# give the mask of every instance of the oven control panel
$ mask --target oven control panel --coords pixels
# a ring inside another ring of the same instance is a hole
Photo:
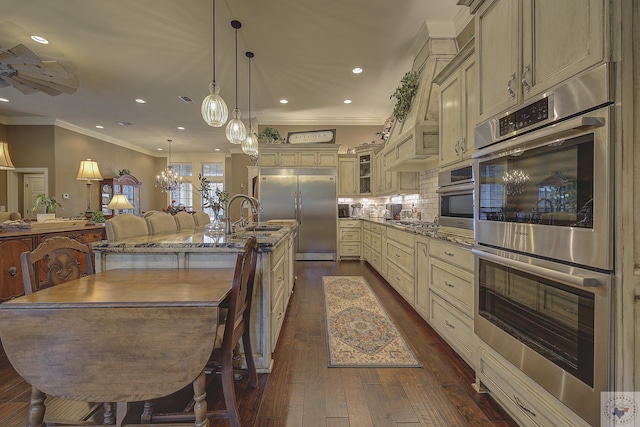
[[[549,98],[546,97],[508,115],[499,119],[499,136],[501,137],[516,131],[546,120],[549,116]]]

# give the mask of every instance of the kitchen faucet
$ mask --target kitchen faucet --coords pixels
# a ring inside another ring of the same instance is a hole
[[[249,219],[245,219],[243,215],[243,207],[246,202],[250,202],[252,217],[258,214],[258,211],[261,210],[260,204],[259,200],[253,197],[243,194],[239,193],[231,197],[228,201],[225,210],[229,216],[230,214],[229,209],[232,203],[235,199],[239,198],[243,199],[240,205],[240,219],[231,224],[230,216],[227,219],[225,234],[232,234],[234,228],[236,224],[248,223]]]

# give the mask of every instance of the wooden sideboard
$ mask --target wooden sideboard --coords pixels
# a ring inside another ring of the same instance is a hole
[[[20,261],[20,256],[22,252],[33,250],[40,243],[54,236],[65,236],[83,243],[95,242],[106,239],[105,229],[102,225],[34,230],[26,230],[18,232],[0,232],[0,303],[15,298],[24,294],[23,278]]]

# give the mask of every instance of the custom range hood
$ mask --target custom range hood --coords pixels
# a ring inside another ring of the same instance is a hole
[[[427,28],[424,24],[415,39],[412,48],[414,59],[412,71],[418,71],[418,91],[415,96],[404,120],[395,122],[384,149],[384,165],[386,169],[398,171],[423,171],[432,165],[436,167],[438,163],[439,145],[439,86],[433,82],[434,78],[449,62],[457,52],[456,42],[454,38],[439,38],[429,37]]]

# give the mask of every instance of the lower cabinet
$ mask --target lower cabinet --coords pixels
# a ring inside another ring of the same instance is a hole
[[[415,301],[414,309],[426,320],[428,320],[428,294],[430,274],[429,243],[429,238],[421,236],[416,237],[416,278]]]
[[[270,280],[271,284],[270,291],[270,340],[271,346],[270,351],[274,352],[280,332],[284,321],[285,315],[293,285],[293,280],[291,264],[292,263],[290,239],[286,239],[273,249],[270,255],[269,266],[270,264]]]
[[[415,234],[410,232],[398,229],[389,225],[386,229],[385,249],[386,267],[386,272],[382,274],[387,280],[405,300],[413,306],[415,303],[415,247]]]
[[[338,237],[339,257],[341,259],[359,259],[361,256],[361,221],[357,219],[354,220],[350,219],[339,219],[338,223],[339,223]]]
[[[534,383],[507,361],[500,356],[494,353],[492,349],[480,341],[478,345],[478,365],[476,371],[477,380],[481,383],[481,388],[489,391],[494,399],[522,426],[588,426],[588,423],[574,413],[546,391]]]

